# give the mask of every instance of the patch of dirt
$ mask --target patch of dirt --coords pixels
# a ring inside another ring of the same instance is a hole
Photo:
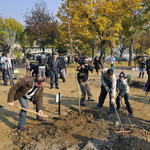
[[[90,85],[93,85],[97,87],[101,87],[101,80],[98,78],[91,78],[88,80]]]
[[[11,134],[15,140],[14,141],[14,149],[33,150],[40,150],[57,149],[61,150],[77,149],[77,150],[82,149],[97,149],[108,150],[112,149],[119,150],[130,149],[141,150],[145,149],[145,150],[149,149],[150,145],[148,142],[149,139],[145,137],[150,137],[150,132],[142,128],[135,125],[132,127],[127,124],[124,125],[124,129],[127,131],[131,129],[132,133],[121,134],[121,135],[114,133],[122,128],[115,126],[115,122],[117,119],[115,116],[112,120],[108,120],[107,117],[101,118],[108,115],[103,112],[96,111],[91,109],[85,109],[80,116],[77,111],[71,111],[65,116],[58,119],[51,120],[50,123],[40,124],[35,127],[28,127],[28,131],[25,133],[19,133],[15,129]]]
[[[145,86],[145,82],[141,81],[135,81],[133,80],[130,84],[131,87],[138,88],[143,88]]]

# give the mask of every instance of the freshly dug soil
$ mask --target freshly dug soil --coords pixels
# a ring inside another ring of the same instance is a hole
[[[138,88],[143,88],[145,86],[145,82],[139,81],[135,81],[133,80],[130,84],[131,87]]]
[[[10,134],[14,136],[14,145],[15,149],[32,150],[38,150],[58,149],[62,150],[69,149],[97,149],[108,150],[112,149],[117,150],[121,149],[122,150],[128,149],[143,150],[148,150],[150,147],[150,143],[146,142],[150,139],[147,138],[150,137],[150,133],[142,128],[135,125],[133,127],[129,126],[125,120],[124,128],[126,131],[131,130],[131,133],[117,134],[114,132],[122,129],[114,125],[117,120],[116,115],[110,120],[107,119],[107,115],[103,112],[89,109],[84,109],[86,110],[82,110],[82,114],[79,116],[77,111],[73,111],[69,112],[66,116],[54,119],[51,119],[48,123],[42,124],[36,125],[38,126],[32,127],[28,126],[28,131],[25,133],[21,133],[15,130]]]

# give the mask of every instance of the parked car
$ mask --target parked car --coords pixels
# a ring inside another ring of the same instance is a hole
[[[129,61],[130,60],[126,57],[122,57],[124,58],[121,60],[125,61]]]
[[[108,61],[109,61],[112,59],[110,58],[105,59]]]

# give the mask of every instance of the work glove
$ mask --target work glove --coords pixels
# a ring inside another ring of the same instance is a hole
[[[110,89],[108,88],[110,87],[105,87],[105,88],[108,93]]]
[[[115,104],[115,99],[111,99],[111,104]]]

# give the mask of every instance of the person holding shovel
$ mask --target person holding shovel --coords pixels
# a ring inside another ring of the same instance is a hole
[[[131,108],[130,104],[128,100],[129,87],[127,83],[127,80],[125,78],[125,73],[123,72],[121,72],[119,76],[119,79],[117,79],[117,87],[116,85],[117,92],[119,89],[119,93],[116,99],[117,108],[115,109],[119,110],[120,108],[120,101],[122,97],[124,97],[125,103],[127,107],[129,114],[128,116],[131,118],[133,116],[133,112]]]
[[[103,106],[103,104],[107,95],[107,93],[109,93],[110,103],[110,113],[108,117],[109,119],[113,117],[114,110],[114,106],[116,91],[116,76],[112,69],[108,69],[106,68],[102,70],[101,77],[101,92],[99,98],[99,102],[94,108],[96,109]]]
[[[43,113],[42,110],[42,106],[43,98],[42,100],[43,91],[44,87],[43,87],[45,80],[45,78],[40,76],[38,77],[25,77],[23,78],[15,84],[10,88],[7,101],[9,106],[12,107],[14,106],[14,102],[12,101],[19,99],[20,105],[21,103],[22,108],[28,109],[28,105],[27,100],[28,99],[34,104],[36,105],[36,112],[38,112],[38,115],[36,116],[38,121],[45,122],[47,121],[42,118]],[[26,121],[26,112],[25,110],[21,110],[19,116],[19,121],[18,130],[25,132],[27,130],[23,127],[25,127]]]

